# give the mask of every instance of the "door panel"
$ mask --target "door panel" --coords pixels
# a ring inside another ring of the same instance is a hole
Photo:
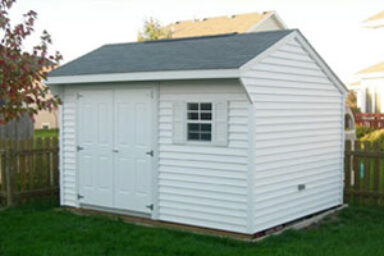
[[[84,93],[83,97],[79,99],[79,144],[83,149],[79,151],[79,165],[80,173],[79,177],[80,193],[83,196],[82,203],[108,207],[113,207],[113,157],[111,149],[113,145],[113,96],[112,91],[102,90],[104,91],[92,91]]]
[[[146,206],[150,204],[151,161],[151,157],[146,153],[151,150],[151,110],[151,104],[150,89],[128,89],[126,90],[117,90],[115,93],[115,142],[114,140],[115,147],[118,151],[115,155],[116,170],[115,181],[115,207],[118,208],[142,212],[150,212]]]
[[[146,207],[151,201],[151,157],[146,153],[151,150],[152,134],[151,130],[152,124],[152,108],[151,89],[121,89],[117,90],[84,91],[79,103],[79,145],[84,148],[79,153],[79,164],[80,194],[84,197],[80,203],[140,212],[150,214],[150,210]]]

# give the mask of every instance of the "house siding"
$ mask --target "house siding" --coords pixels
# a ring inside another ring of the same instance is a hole
[[[174,222],[236,232],[247,233],[248,206],[247,202],[248,194],[248,125],[249,101],[243,88],[238,80],[224,80],[220,81],[172,82],[160,82],[159,93],[159,167],[159,180],[158,184],[159,196],[159,220]],[[195,101],[228,100],[228,146],[216,146],[193,144],[178,145],[173,143],[172,134],[172,112],[173,102],[181,99]]]
[[[297,39],[292,39],[268,55],[257,64],[251,67],[243,74],[242,81],[251,98],[254,108],[254,148],[253,231],[257,232],[342,204],[343,128],[343,95],[328,78]],[[298,191],[298,184],[305,184],[306,190]]]

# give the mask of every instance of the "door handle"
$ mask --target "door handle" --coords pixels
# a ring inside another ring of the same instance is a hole
[[[154,155],[154,151],[152,150],[147,152],[146,153],[146,154],[151,156],[152,158]]]
[[[117,153],[120,151],[117,149],[113,149],[112,152]]]

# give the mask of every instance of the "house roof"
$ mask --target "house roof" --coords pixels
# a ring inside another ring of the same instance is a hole
[[[255,12],[246,14],[242,14],[229,16],[225,16],[206,18],[198,20],[191,20],[179,21],[166,26],[166,29],[172,31],[172,38],[178,38],[196,36],[201,36],[222,34],[233,33],[243,33],[248,31],[255,25],[260,23],[264,20],[275,13],[271,11],[261,13]]]
[[[375,73],[384,72],[384,62],[379,62],[381,63],[378,63],[374,65],[364,69],[358,72],[358,74],[362,74]]]
[[[374,21],[384,19],[384,11],[382,11],[370,17],[363,22],[367,22]]]
[[[295,30],[279,30],[275,31],[241,34],[229,34],[214,36],[196,37],[177,39],[164,39],[164,40],[117,44],[111,44],[105,45],[79,58],[64,65],[49,73],[49,77],[97,74],[129,73],[134,72],[170,71],[191,70],[230,69],[238,68],[247,62],[260,54],[284,37],[293,32]]]

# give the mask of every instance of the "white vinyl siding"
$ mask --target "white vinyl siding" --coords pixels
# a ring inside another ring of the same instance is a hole
[[[343,104],[342,94],[328,78],[298,41],[293,39],[270,54],[243,74],[242,80],[253,102],[254,110],[254,195],[253,199],[254,223],[253,231],[258,232],[337,205],[342,204],[342,172],[341,168],[343,159],[342,150],[343,137],[342,126],[343,118],[342,114]],[[306,188],[302,191],[298,191],[298,184],[305,184]]]
[[[61,192],[61,204],[67,206],[78,207],[77,198],[77,190],[76,186],[77,182],[76,167],[76,100],[77,95],[76,95],[75,91],[70,88],[65,88],[63,98],[63,104],[61,108],[62,114],[62,119],[60,123],[60,129],[62,129],[61,135],[62,133],[60,153],[62,154],[61,161],[62,159],[61,168],[62,166],[61,175],[61,185],[62,183]]]
[[[248,150],[248,116],[249,102],[242,86],[238,80],[219,80],[215,81],[203,81],[189,82],[185,81],[160,83],[159,100],[159,220],[174,222],[236,232],[247,233],[247,228]],[[173,142],[173,110],[174,102],[181,99],[186,102],[228,102],[228,142],[226,146],[205,145],[197,143],[192,145],[187,143],[182,145]]]

